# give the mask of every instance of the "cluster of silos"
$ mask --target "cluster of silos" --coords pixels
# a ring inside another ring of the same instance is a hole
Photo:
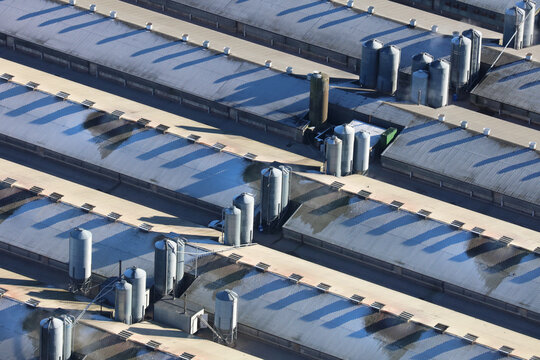
[[[233,345],[236,339],[237,329],[238,296],[234,291],[227,289],[216,293],[215,305],[214,324],[216,329],[224,339],[228,345]]]
[[[243,193],[233,199],[233,203],[231,207],[223,210],[223,218],[224,222],[223,229],[223,237],[225,245],[235,246],[237,247],[243,245],[252,243],[253,237],[254,211],[254,205],[255,201],[253,195],[249,193]]]
[[[131,319],[132,323],[136,323],[142,321],[144,317],[146,309],[146,280],[147,276],[146,273],[143,269],[135,267],[128,268],[124,273],[124,278],[127,283],[131,285]],[[180,262],[179,260],[177,267],[177,269]]]
[[[261,200],[260,223],[263,229],[269,229],[278,224],[282,214],[285,211],[289,201],[290,191],[290,184],[292,171],[289,167],[281,166],[279,168],[271,166],[271,167],[263,169],[261,173]]]
[[[375,88],[380,92],[385,94],[392,95],[397,91],[398,78],[398,74],[401,57],[401,49],[394,45],[388,45],[384,46],[383,43],[376,39],[366,41],[362,45],[362,52],[359,78],[361,86],[368,88]]]
[[[55,317],[49,317],[40,321],[40,335],[39,360],[69,360],[72,354],[73,334],[74,318],[70,315],[63,315],[59,318]]]
[[[82,228],[78,227],[70,231],[69,240],[69,273],[70,281],[78,288],[80,288],[87,284],[91,276],[92,252],[92,233]]]
[[[528,47],[534,45],[534,33],[535,23],[536,3],[532,0],[520,0],[513,7],[509,8],[505,11],[503,37],[503,46],[507,46],[516,49],[520,49],[524,47]]]
[[[411,74],[411,90],[410,94],[412,102],[423,105],[427,105],[427,101],[429,84],[429,66],[434,60],[432,56],[428,53],[422,52],[412,57]]]
[[[450,64],[446,61],[441,59],[435,60],[430,54],[423,52],[412,57],[411,72],[412,70],[411,83],[410,101],[420,105],[428,105],[437,108],[446,106],[448,102],[448,97],[450,74]]]
[[[366,132],[360,132],[355,134],[354,128],[347,124],[337,126],[334,130],[334,135],[325,139],[325,173],[331,175],[339,177],[348,175],[352,173],[363,173],[367,172],[369,164],[370,140],[370,135]]]
[[[326,122],[328,115],[329,84],[329,77],[327,74],[315,71],[308,76],[310,83],[310,88],[309,111],[308,115],[311,125],[315,126],[319,126]]]
[[[157,241],[154,245],[155,250],[154,257],[154,292],[156,299],[166,295],[167,295],[176,290],[176,286],[183,278],[183,265],[185,248],[185,244],[181,240],[175,241],[167,238]]]

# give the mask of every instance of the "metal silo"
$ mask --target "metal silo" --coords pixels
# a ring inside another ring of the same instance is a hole
[[[69,243],[69,273],[70,279],[79,285],[85,283],[90,279],[91,273],[92,249],[92,236],[91,232],[79,227],[77,227],[70,232]]]
[[[177,247],[177,254],[176,277],[176,285],[180,285],[184,277],[185,269],[185,249],[187,240],[184,238],[181,239],[179,237],[176,241]]]
[[[224,225],[224,230],[223,228],[224,236],[224,244],[232,246],[240,246],[241,232],[241,210],[233,205],[229,208],[223,209]]]
[[[523,46],[524,31],[525,11],[516,6],[510,8],[505,11],[504,23],[503,40],[503,46],[507,46],[516,49],[521,49]]]
[[[369,165],[370,143],[370,133],[362,131],[357,133],[355,137],[355,145],[354,168],[355,172],[364,174],[368,171]]]
[[[416,54],[412,57],[411,70],[411,74],[419,70],[426,70],[426,72],[429,68],[429,64],[434,60],[433,56],[428,53],[424,52]]]
[[[346,124],[335,127],[334,133],[342,142],[341,170],[341,175],[344,176],[351,174],[353,170],[354,143],[355,133],[354,128],[347,124]]]
[[[446,106],[448,102],[448,95],[450,72],[450,64],[446,61],[441,59],[431,62],[429,69],[429,74],[430,80],[428,86],[428,105],[435,108]]]
[[[314,126],[319,126],[325,122],[326,122],[328,115],[329,82],[329,77],[327,74],[316,71],[311,74],[310,83],[309,115],[308,113],[310,124]]]
[[[331,137],[325,139],[325,160],[326,164],[325,166],[326,174],[332,175],[340,178],[342,171],[341,172],[342,154],[342,141],[335,134]]]
[[[254,211],[254,204],[255,200],[253,195],[248,193],[242,193],[242,194],[233,199],[233,205],[238,208],[241,212],[240,237],[240,244],[248,244],[252,242],[253,238]]]
[[[279,168],[282,172],[282,194],[281,199],[282,213],[285,212],[289,202],[290,192],[290,185],[292,169],[289,166],[281,165],[280,164]]]
[[[479,30],[471,29],[463,32],[463,36],[467,37],[471,42],[471,51],[470,72],[470,76],[472,82],[478,79],[481,63],[482,39],[482,34]]]
[[[450,74],[451,80],[451,84],[458,94],[467,86],[470,76],[471,50],[471,40],[462,35],[460,35],[453,38],[451,42],[452,46],[451,57],[451,69]]]
[[[411,87],[411,92],[410,94],[412,102],[421,105],[427,105],[427,95],[429,79],[429,75],[427,71],[422,70],[418,70],[412,74]]]
[[[517,1],[516,6],[524,11],[525,15],[523,33],[523,47],[528,47],[533,45],[534,37],[535,22],[536,4],[534,1],[528,0]]]
[[[279,169],[272,167],[261,170],[262,180],[261,219],[261,223],[264,227],[270,225],[279,218],[282,208],[281,204],[282,192],[282,173]]]
[[[125,280],[121,280],[115,284],[115,320],[121,322],[125,323],[129,325],[132,324],[132,285]]]
[[[126,281],[132,285],[132,319],[133,323],[141,322],[144,318],[146,307],[146,272],[142,269],[134,266],[127,269],[124,273],[124,277]]]
[[[54,317],[49,317],[40,321],[40,360],[59,360],[63,359],[63,344],[64,336],[63,332],[64,328],[64,324],[62,320]]]
[[[362,45],[362,51],[360,67],[360,73],[359,78],[361,86],[372,89],[376,88],[377,84],[377,77],[379,62],[379,52],[383,45],[381,41],[375,39],[366,41]]]
[[[220,333],[224,336],[226,341],[231,344],[236,340],[238,301],[238,296],[234,291],[226,289],[228,290],[221,291],[216,294],[214,321],[214,325]]]
[[[155,245],[154,272],[155,294],[159,297],[169,294],[174,288],[174,282],[176,274],[177,256],[177,244],[173,241],[169,239],[165,239],[156,242]]]
[[[73,316],[64,314],[60,316],[60,317],[63,322],[63,359],[68,359],[71,357],[73,345],[73,328],[75,319]]]
[[[399,63],[400,65],[401,49],[394,45],[387,45],[380,50],[379,55],[379,63],[377,79],[377,90],[382,93],[393,95],[397,90]]]

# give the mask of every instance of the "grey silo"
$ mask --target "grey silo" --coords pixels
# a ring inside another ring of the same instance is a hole
[[[341,172],[342,155],[342,141],[336,135],[333,136],[325,139],[325,170],[326,174],[332,175],[340,178],[342,171]]]
[[[63,359],[63,346],[64,334],[63,336],[64,325],[63,321],[54,317],[48,317],[40,321],[40,350],[39,348],[40,355],[39,360],[59,360]]]
[[[412,102],[421,105],[427,105],[427,96],[429,80],[429,73],[423,70],[419,70],[412,73],[411,88],[411,92],[410,94]]]
[[[536,2],[529,0],[521,0],[516,3],[516,6],[521,9],[524,10],[525,14],[523,33],[523,47],[528,47],[534,44],[535,17],[536,9]]]
[[[428,105],[435,108],[439,108],[448,105],[448,94],[450,74],[450,65],[447,61],[440,59],[435,61],[430,64],[429,73],[430,80],[428,86]]]
[[[376,88],[377,84],[377,78],[379,62],[379,54],[380,50],[383,46],[382,42],[376,39],[365,41],[362,45],[362,49],[359,78],[361,86],[372,89]]]
[[[63,359],[70,359],[72,353],[73,343],[73,330],[75,318],[70,315],[65,314],[60,316],[60,317],[63,322],[64,329],[63,330]]]
[[[232,246],[240,246],[241,230],[241,210],[233,205],[229,208],[223,209],[224,224],[223,228],[224,236],[224,244]]]
[[[377,77],[377,90],[382,93],[392,95],[396,92],[398,81],[398,73],[401,55],[401,51],[396,45],[387,45],[382,48],[379,53],[379,63]]]
[[[481,63],[482,41],[482,33],[475,29],[471,29],[463,32],[463,36],[467,37],[471,42],[471,50],[470,73],[470,78],[472,82],[478,79]]]
[[[248,244],[252,242],[253,238],[254,211],[254,205],[255,201],[253,195],[249,193],[242,193],[233,200],[233,205],[238,208],[241,212],[241,217],[240,244]]]
[[[309,115],[308,113],[310,124],[314,126],[319,126],[326,122],[328,115],[329,82],[329,77],[327,74],[315,71],[311,74],[310,81]]]
[[[471,52],[471,40],[462,35],[453,37],[451,42],[452,46],[451,57],[451,69],[450,73],[451,83],[456,92],[461,92],[468,84],[470,76]]]
[[[176,274],[177,258],[177,244],[173,241],[169,239],[164,239],[156,242],[154,246],[155,247],[154,266],[154,280],[155,294],[158,296],[163,296],[169,294],[174,288],[174,282]]]
[[[70,232],[69,241],[69,277],[76,282],[81,283],[86,281],[91,277],[92,247],[92,234],[91,232],[80,227],[77,227]]]
[[[289,166],[281,165],[280,164],[279,168],[282,172],[282,192],[281,201],[282,213],[285,212],[289,202],[290,192],[290,188],[291,174],[292,170]]]
[[[185,271],[185,251],[187,239],[178,239],[176,240],[177,248],[177,254],[176,277],[176,285],[180,285],[184,277]]]
[[[132,324],[132,285],[125,280],[121,280],[115,284],[115,320],[129,325]]]
[[[334,133],[342,142],[341,169],[341,176],[345,176],[351,174],[353,170],[354,144],[355,132],[353,128],[347,124],[346,124],[335,127]]]
[[[233,291],[227,289],[216,293],[215,306],[214,325],[224,336],[230,340],[234,340],[234,336],[237,325],[238,299],[238,295]]]
[[[433,56],[428,53],[424,52],[416,54],[412,58],[411,69],[411,73],[413,73],[419,70],[424,70],[428,71],[429,67],[429,64],[434,60]]]
[[[364,131],[359,131],[355,136],[355,145],[354,168],[355,172],[364,174],[368,171],[369,167],[370,143],[371,139],[369,138],[371,137],[369,133]]]
[[[134,266],[125,270],[124,275],[125,280],[132,285],[132,322],[135,323],[142,321],[144,317],[146,309],[146,280],[147,276],[146,271],[140,268]]]
[[[525,15],[525,11],[518,7],[515,6],[510,8],[505,11],[504,20],[503,42],[503,46],[506,46],[508,43],[508,47],[516,49],[520,49],[523,47],[524,25]]]
[[[261,224],[265,225],[269,225],[279,218],[282,208],[281,204],[282,182],[282,173],[279,169],[272,167],[261,170],[262,179],[261,188],[262,192],[261,207]]]

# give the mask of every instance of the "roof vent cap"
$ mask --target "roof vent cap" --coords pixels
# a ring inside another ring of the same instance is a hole
[[[463,120],[460,124],[460,127],[463,129],[467,129],[468,127],[468,122],[464,120],[464,122]]]
[[[209,48],[210,42],[209,40],[207,40],[203,41],[203,45],[202,43],[203,48],[207,48],[205,49]]]
[[[76,5],[76,0],[70,0],[69,3],[71,5]]]
[[[91,4],[89,8],[90,12],[96,12],[97,10],[97,5],[93,4]]]
[[[230,55],[231,53],[231,48],[229,47],[224,47],[223,53],[226,55]]]
[[[110,10],[110,18],[116,19],[117,17],[117,11],[112,10],[111,12]]]
[[[529,149],[536,150],[537,146],[537,143],[533,141],[530,141],[529,144]]]
[[[374,14],[375,10],[375,7],[373,6],[369,6],[367,10],[368,14]]]
[[[189,34],[183,34],[181,38],[181,39],[183,42],[187,42],[189,39]]]
[[[436,33],[438,33],[439,29],[438,25],[433,25],[431,28],[431,32]]]
[[[444,114],[440,114],[438,115],[438,119],[440,122],[444,122],[445,120],[445,116]]]
[[[413,28],[415,28],[417,24],[417,20],[415,19],[410,19],[409,26]]]
[[[526,60],[528,61],[532,61],[533,59],[533,54],[531,53],[527,53],[525,57]]]
[[[485,136],[489,136],[491,132],[491,129],[489,128],[483,128],[483,133]]]
[[[266,60],[265,63],[265,67],[270,68],[272,67],[272,61],[270,60]]]
[[[293,68],[292,66],[288,66],[286,69],[286,73],[291,74],[293,73]]]
[[[150,22],[147,22],[146,25],[146,29],[148,30],[152,30],[153,26],[154,25]]]
[[[354,4],[354,0],[348,0],[347,5],[348,8],[352,8]]]

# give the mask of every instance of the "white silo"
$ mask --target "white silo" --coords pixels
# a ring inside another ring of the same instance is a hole
[[[281,199],[282,213],[284,213],[285,212],[289,202],[290,192],[290,183],[291,179],[292,171],[291,167],[283,165],[280,165],[279,168],[282,172],[282,195]]]
[[[177,243],[169,239],[164,239],[156,242],[154,246],[155,247],[154,266],[154,285],[156,297],[161,297],[169,294],[174,290],[174,286],[177,268]]]
[[[460,35],[453,38],[451,42],[452,46],[451,57],[451,69],[450,74],[451,80],[451,84],[458,94],[461,94],[468,84],[470,76],[471,52],[471,40],[462,35]]]
[[[224,223],[223,228],[224,240],[224,244],[237,247],[240,246],[241,232],[241,210],[233,205],[229,208],[224,209],[223,212]]]
[[[316,71],[311,74],[310,83],[310,88],[309,111],[308,115],[311,125],[315,126],[319,126],[326,122],[328,115],[329,82],[329,77],[327,74]]]
[[[411,74],[419,70],[426,70],[426,72],[429,68],[429,64],[434,60],[433,56],[428,53],[424,52],[422,52],[417,54],[412,57],[411,68]]]
[[[59,360],[63,359],[63,346],[64,336],[63,332],[64,328],[64,322],[58,318],[52,317],[44,318],[40,323],[40,346],[39,350],[40,354],[39,360]]]
[[[185,251],[187,240],[188,239],[182,238],[178,238],[177,240],[176,238],[177,250],[177,254],[176,277],[176,282],[177,286],[181,284],[184,277],[185,271]]]
[[[115,320],[129,325],[132,324],[132,285],[125,280],[121,280],[115,284]]]
[[[134,266],[127,269],[124,273],[124,279],[132,285],[132,322],[135,323],[142,321],[144,317],[146,309],[146,271],[140,268]]]
[[[79,286],[87,282],[91,278],[92,246],[92,234],[91,232],[80,227],[77,227],[70,232],[69,241],[69,276],[72,281]]]
[[[71,357],[73,345],[73,330],[75,319],[73,316],[64,314],[59,317],[63,322],[63,359],[68,359]]]
[[[279,219],[282,208],[281,204],[282,194],[282,171],[274,167],[268,167],[270,168],[263,169],[261,173],[262,177],[261,190],[262,190],[261,209],[261,224],[265,227],[269,226]]]
[[[429,75],[430,79],[428,85],[428,105],[435,108],[439,108],[448,105],[448,95],[450,72],[450,65],[447,61],[439,59],[431,63],[429,69]]]
[[[523,47],[528,47],[534,44],[535,17],[536,9],[536,2],[529,0],[521,0],[516,3],[516,6],[524,11],[524,16],[525,16],[524,20],[523,35]]]
[[[229,344],[233,344],[236,339],[237,329],[238,296],[234,291],[227,289],[216,293],[215,307],[214,324],[216,328]]]
[[[354,143],[355,133],[354,129],[348,124],[338,126],[334,128],[334,133],[342,142],[341,172],[341,175],[344,176],[351,174],[353,170]]]
[[[358,173],[365,174],[368,170],[369,166],[370,144],[370,134],[367,132],[361,131],[356,134],[355,139],[355,145],[354,168],[355,172]]]
[[[506,46],[508,43],[508,47],[516,49],[521,49],[523,46],[524,35],[525,15],[525,11],[516,6],[510,8],[505,11],[504,21],[503,42],[503,46]]]
[[[396,92],[398,81],[398,73],[401,55],[401,49],[394,45],[387,45],[382,48],[379,53],[379,62],[377,80],[377,90],[382,93],[392,95]]]
[[[411,101],[419,105],[427,105],[427,97],[429,78],[429,72],[422,70],[419,70],[412,73],[411,90],[410,97],[411,95]]]
[[[470,75],[471,81],[475,81],[478,79],[481,63],[482,41],[482,33],[475,29],[471,29],[463,32],[463,36],[467,37],[471,42],[471,52],[470,71]]]
[[[365,41],[362,45],[362,50],[360,68],[360,73],[359,78],[361,86],[372,89],[376,88],[377,84],[377,78],[379,62],[379,50],[383,47],[383,43],[376,39]]]
[[[336,135],[333,136],[325,139],[325,173],[333,176],[340,177],[342,172],[341,168],[342,158],[342,141]]]
[[[248,244],[252,242],[253,238],[254,211],[254,203],[255,201],[253,195],[248,193],[242,193],[233,200],[233,205],[238,208],[241,212],[240,237],[240,244]]]

